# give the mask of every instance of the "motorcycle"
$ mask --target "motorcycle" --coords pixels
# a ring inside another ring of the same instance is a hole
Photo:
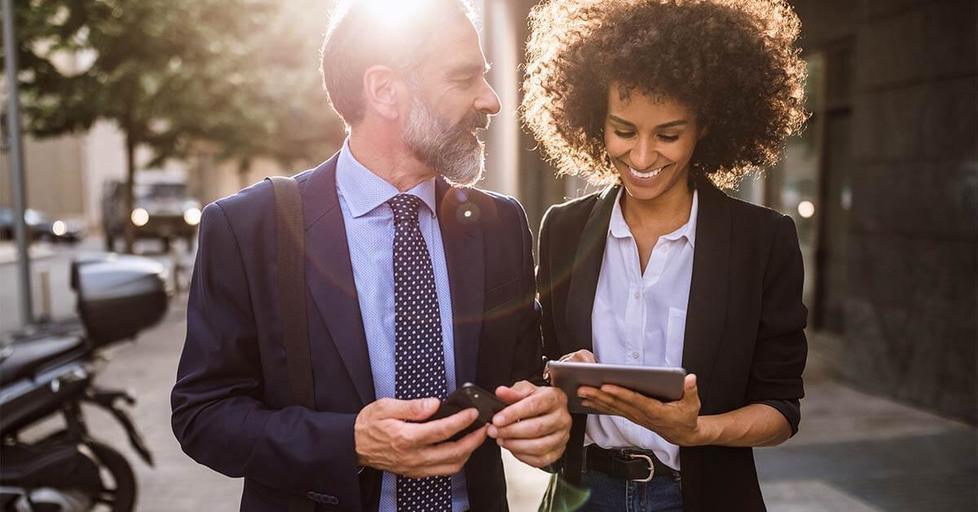
[[[136,400],[125,391],[103,389],[95,384],[95,378],[105,361],[103,352],[107,347],[136,337],[139,332],[159,322],[167,310],[168,296],[163,265],[145,258],[107,254],[75,260],[71,265],[70,284],[76,295],[80,321],[51,325],[17,338],[1,350],[0,362],[0,512],[69,512],[99,510],[126,512],[135,508],[137,484],[132,467],[124,455],[111,446],[94,438],[87,427],[81,405],[86,404],[103,409],[122,425],[133,448],[143,461],[152,467],[153,457],[124,406],[133,406]],[[59,415],[63,423],[39,436],[38,430],[50,430]]]

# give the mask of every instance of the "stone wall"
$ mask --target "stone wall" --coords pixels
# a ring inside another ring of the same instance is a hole
[[[974,423],[978,422],[978,399],[976,395],[978,292],[978,158],[975,5],[974,0],[866,0],[852,2],[794,1],[803,22],[803,45],[808,52],[848,39],[852,47],[852,206],[848,231],[848,278],[843,335],[817,338],[811,349],[817,357],[825,358],[838,374],[861,388]]]

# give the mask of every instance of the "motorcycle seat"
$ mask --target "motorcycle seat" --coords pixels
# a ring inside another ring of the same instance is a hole
[[[26,377],[45,367],[49,363],[73,352],[84,350],[84,341],[81,337],[73,336],[65,337],[61,336],[16,342],[7,347],[10,353],[0,361],[0,385],[5,385],[16,380]]]

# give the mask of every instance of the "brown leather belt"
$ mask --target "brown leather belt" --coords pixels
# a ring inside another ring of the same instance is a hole
[[[594,444],[585,447],[584,465],[587,470],[598,471],[614,478],[639,482],[648,482],[655,476],[668,476],[674,478],[678,477],[680,473],[661,462],[651,451],[635,449],[606,449]]]

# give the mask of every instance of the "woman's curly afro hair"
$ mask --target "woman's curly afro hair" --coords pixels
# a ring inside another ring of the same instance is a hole
[[[783,0],[548,0],[531,11],[522,112],[525,123],[561,174],[580,175],[595,184],[614,182],[619,177],[607,159],[603,136],[609,86],[616,82],[624,95],[631,91],[680,101],[694,112],[701,126],[709,127],[706,135],[697,145],[690,169],[693,174],[707,174],[718,186],[733,187],[751,170],[776,163],[786,138],[798,132],[806,121],[803,86],[806,71],[795,43],[801,26],[798,17]]]

